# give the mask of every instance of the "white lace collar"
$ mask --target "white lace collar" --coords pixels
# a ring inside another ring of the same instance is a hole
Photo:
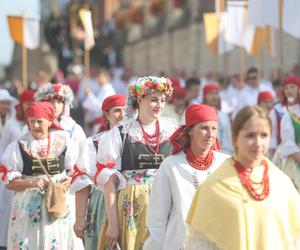
[[[54,158],[58,156],[64,151],[66,147],[67,139],[66,134],[62,131],[50,131],[50,146],[48,158]],[[40,149],[39,150],[40,145],[30,132],[29,132],[20,138],[19,142],[24,150],[30,155],[31,155],[36,158],[41,157],[38,153]]]

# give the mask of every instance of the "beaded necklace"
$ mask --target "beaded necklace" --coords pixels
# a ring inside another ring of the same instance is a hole
[[[198,170],[204,171],[211,167],[214,157],[213,150],[209,150],[209,151],[206,157],[197,157],[192,153],[191,149],[188,149],[186,153],[186,156],[187,160],[192,167]]]
[[[265,159],[261,163],[264,167],[264,171],[262,179],[260,182],[256,182],[252,180],[251,180],[250,176],[253,170],[253,168],[247,167],[242,166],[239,162],[235,160],[234,162],[234,166],[243,185],[251,196],[255,199],[255,200],[260,201],[264,200],[269,194],[270,189],[269,188],[269,184],[268,165]],[[258,193],[257,189],[258,190],[259,190],[262,189],[261,193]]]
[[[156,127],[155,132],[153,135],[149,135],[144,129],[139,119],[137,119],[138,122],[142,130],[143,138],[145,142],[147,147],[152,154],[157,154],[159,150],[160,146],[160,127],[159,122],[160,121],[156,120],[155,127]],[[155,147],[154,149],[152,146],[153,144]]]

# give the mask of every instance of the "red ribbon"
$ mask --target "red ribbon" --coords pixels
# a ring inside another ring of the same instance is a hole
[[[74,168],[74,172],[72,176],[71,183],[72,184],[75,179],[80,176],[87,175],[87,174],[83,172],[78,169],[77,165],[75,165]]]
[[[103,164],[97,163],[96,168],[97,166],[97,170],[95,176],[94,175],[93,180],[96,186],[97,186],[97,178],[98,176],[104,168],[113,168],[115,165],[115,163],[109,162],[111,163]]]
[[[3,175],[1,179],[2,179],[3,182],[6,178],[8,172],[7,168],[3,165],[1,165],[0,168],[0,173],[3,173]]]

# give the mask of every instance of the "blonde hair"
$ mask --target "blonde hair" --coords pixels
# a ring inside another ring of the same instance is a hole
[[[237,114],[232,124],[232,141],[234,146],[240,131],[244,126],[246,122],[253,118],[262,119],[267,120],[271,131],[272,126],[271,121],[268,115],[261,107],[257,106],[247,106],[243,108],[237,113]],[[234,151],[237,151],[236,147]]]

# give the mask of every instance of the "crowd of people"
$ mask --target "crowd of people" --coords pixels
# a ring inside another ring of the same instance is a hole
[[[267,250],[300,249],[300,147],[300,78],[293,71],[285,75],[276,70],[270,81],[262,80],[257,68],[249,68],[245,75],[237,74],[223,81],[210,72],[204,77],[185,77],[179,74],[136,77],[131,69],[115,68],[112,72],[93,68],[89,79],[76,76],[74,84],[58,74],[52,79],[41,73],[30,85],[30,89],[25,89],[15,81],[18,96],[14,98],[8,90],[0,89],[0,211],[0,249],[116,249],[129,250],[184,249]]]

